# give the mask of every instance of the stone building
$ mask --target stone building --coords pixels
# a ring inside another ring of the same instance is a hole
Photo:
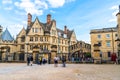
[[[15,50],[14,43],[14,39],[11,35],[7,28],[6,29],[3,33],[2,28],[0,25],[0,60],[6,61],[9,60],[14,60],[13,55],[14,57],[14,48]]]
[[[119,48],[120,38],[120,25],[119,27],[120,23],[120,5],[119,7],[119,12],[116,14],[117,18],[117,26],[115,27],[108,28],[98,29],[94,29],[90,31],[91,41],[91,49],[92,57],[94,57],[94,59],[110,60],[111,60],[111,56],[114,52],[117,56],[118,57],[120,57],[120,48],[119,50],[120,46]]]
[[[67,48],[71,45],[76,43],[77,42],[75,32],[72,30],[67,29],[67,26],[64,26],[64,30],[58,29],[56,25],[57,24],[55,20],[52,20],[52,18],[50,14],[47,15],[47,18],[45,23],[40,22],[40,21],[37,16],[36,18],[33,22],[32,20],[32,16],[29,12],[28,17],[27,29],[25,29],[23,28],[17,36],[16,42],[17,42],[16,48],[17,46],[16,52],[17,52],[23,56],[24,56],[23,60],[26,60],[26,56],[31,55],[33,55],[34,60],[35,60],[40,56],[45,57],[43,58],[50,59],[48,58],[53,59],[54,57],[54,56],[58,55],[60,57],[63,55],[65,55],[67,59],[68,58],[69,48]]]
[[[117,18],[117,30],[118,38],[116,39],[117,45],[118,56],[119,62],[120,64],[120,4],[119,6],[119,12],[116,14]]]
[[[110,60],[110,58],[112,53],[117,53],[117,48],[116,44],[115,39],[117,39],[117,28],[115,27],[111,28],[109,28],[97,29],[91,30],[90,34],[91,36],[91,49],[92,57],[94,57],[96,59],[101,59],[101,55],[102,57],[102,59],[105,60]]]
[[[76,51],[76,48],[71,48],[71,46],[78,45],[81,47],[81,43],[83,48],[80,48],[77,50],[82,50],[82,52],[91,52],[85,48],[87,48],[87,43],[81,42],[82,41],[77,41],[75,32],[73,31],[75,30],[70,30],[66,27],[68,26],[64,26],[64,30],[58,29],[56,25],[57,24],[55,20],[53,19],[52,21],[52,17],[49,13],[46,17],[46,21],[47,22],[43,23],[36,17],[34,21],[32,21],[32,16],[29,12],[28,14],[27,25],[27,29],[23,28],[16,37],[16,39],[13,39],[7,28],[3,33],[1,25],[0,27],[0,51],[1,49],[0,56],[0,60],[8,60],[8,57],[11,62],[12,60],[19,61],[26,61],[27,56],[28,56],[32,55],[35,62],[36,61],[37,61],[40,56],[45,58],[48,59],[53,60],[54,57],[57,56],[61,58],[63,55],[66,56],[67,59],[72,57],[74,52]],[[89,49],[91,48],[89,47],[88,47]],[[9,51],[8,49],[9,46]]]

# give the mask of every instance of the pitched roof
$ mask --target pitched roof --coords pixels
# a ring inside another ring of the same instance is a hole
[[[33,23],[32,21],[30,26],[27,26],[26,33],[27,35],[29,32],[36,20],[38,21],[39,25],[41,25],[42,29],[43,29],[44,33],[50,33],[51,28],[54,22],[56,23],[55,19],[54,21],[53,19],[50,24],[40,22],[38,18],[37,16],[36,18]],[[65,34],[63,30],[57,28],[58,36],[64,38],[68,38],[69,40],[71,36],[74,31],[73,30],[69,31],[71,30],[67,30],[67,34]],[[60,36],[59,34],[60,32]]]
[[[110,32],[117,32],[117,27],[112,27],[110,28],[106,28],[98,29],[94,29],[90,31],[90,35],[92,33],[97,33]]]
[[[74,31],[73,30],[69,31],[71,30],[67,30],[67,34],[64,34],[66,33],[62,30],[57,28],[58,36],[64,38],[65,38],[64,35],[67,35],[66,38],[70,39],[71,36]],[[60,34],[59,35],[59,33],[60,33]]]
[[[32,25],[28,26],[27,25],[26,34],[29,33],[29,32],[31,28],[37,19],[40,26],[41,24],[42,29],[43,27],[44,32],[48,32],[49,31],[50,33],[50,30],[52,26],[52,25],[55,20],[52,20],[50,24],[40,22],[38,18],[37,16],[35,20],[35,21],[30,24]]]
[[[14,39],[11,35],[7,28],[6,29],[1,36],[1,39],[4,41],[13,41]]]

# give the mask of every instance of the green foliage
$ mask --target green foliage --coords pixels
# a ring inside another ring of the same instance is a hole
[[[91,53],[85,53],[85,57],[87,57],[91,58]]]

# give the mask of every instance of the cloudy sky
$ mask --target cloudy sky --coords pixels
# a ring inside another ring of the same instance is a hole
[[[61,29],[63,29],[65,24],[70,30],[74,29],[75,32],[78,40],[82,40],[90,43],[90,34],[89,34],[91,29],[97,29],[109,27],[116,27],[117,23],[116,22],[116,16],[115,16],[118,11],[118,7],[120,4],[120,0],[0,0],[0,25],[3,26],[3,30],[5,30],[7,28],[14,37],[18,34],[20,30],[24,27],[26,28],[27,18],[27,13],[31,13],[33,16],[32,21],[34,21],[37,15],[39,19],[39,20],[44,23],[46,22],[46,16],[47,14],[51,14],[52,15],[52,19],[55,19],[57,23],[57,27]]]

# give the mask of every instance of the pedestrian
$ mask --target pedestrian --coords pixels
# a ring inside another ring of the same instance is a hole
[[[58,67],[58,57],[56,55],[54,58],[54,66],[57,67]]]
[[[114,64],[117,64],[116,59],[117,58],[116,53],[113,53],[111,57],[111,61],[112,60]]]
[[[33,61],[33,56],[30,57],[30,63],[32,67]]]
[[[43,56],[42,61],[42,63],[45,64],[45,58]]]
[[[72,57],[72,62],[74,62],[74,57]]]
[[[64,56],[62,56],[62,61],[63,67],[66,67],[66,57]]]
[[[40,55],[39,60],[40,66],[42,63],[42,57]]]
[[[30,58],[31,57],[27,56],[27,63],[28,67],[30,63]]]
[[[52,63],[51,62],[50,56],[48,59],[48,64]]]

